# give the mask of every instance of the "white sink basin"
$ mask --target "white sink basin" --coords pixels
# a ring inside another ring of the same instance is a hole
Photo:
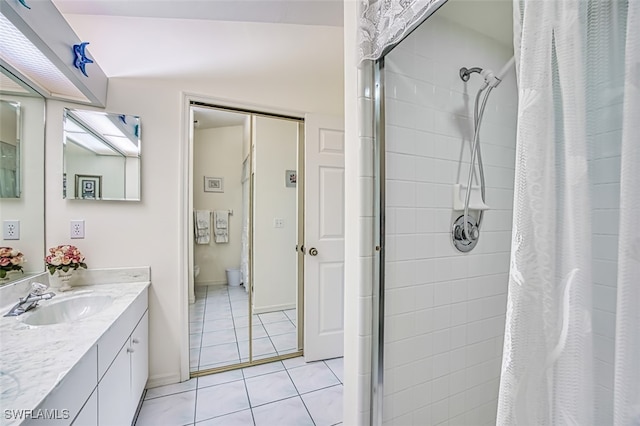
[[[113,300],[111,296],[103,295],[83,295],[64,299],[59,301],[53,301],[45,305],[36,307],[30,314],[25,314],[23,323],[36,326],[41,325],[47,325],[80,320],[95,314],[110,306]]]

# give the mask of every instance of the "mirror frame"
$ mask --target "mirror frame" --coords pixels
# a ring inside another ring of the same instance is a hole
[[[141,136],[140,116],[114,113],[100,110],[77,109],[65,107],[63,111],[63,185],[62,198],[70,200],[113,201],[141,201]],[[83,170],[71,170],[73,174],[69,176],[70,156],[69,142],[103,161],[95,162],[90,168]],[[122,166],[114,164],[119,160],[123,160]],[[81,191],[77,185],[83,184]],[[95,163],[103,163],[99,167]],[[137,175],[137,180],[131,177]],[[121,172],[115,171],[119,167]],[[113,163],[108,165],[105,161]]]

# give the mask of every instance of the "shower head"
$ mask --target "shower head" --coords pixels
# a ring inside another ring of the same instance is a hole
[[[465,82],[466,82],[470,79],[471,73],[480,73],[482,72],[482,68],[476,67],[468,69],[469,68],[464,67],[460,69],[459,74],[461,79]]]

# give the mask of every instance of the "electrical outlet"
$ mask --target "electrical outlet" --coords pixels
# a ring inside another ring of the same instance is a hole
[[[3,240],[20,240],[20,220],[4,220],[3,223]]]
[[[274,228],[284,228],[284,219],[280,218],[274,218]]]
[[[71,221],[70,230],[70,238],[73,239],[81,239],[85,238],[85,225],[84,220],[73,220]]]

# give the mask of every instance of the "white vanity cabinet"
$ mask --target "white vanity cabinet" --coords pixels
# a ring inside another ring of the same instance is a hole
[[[148,291],[146,287],[133,301],[113,322],[86,353],[69,371],[57,387],[50,392],[34,412],[41,413],[41,418],[30,418],[25,424],[32,425],[118,426],[131,425],[148,379]]]
[[[104,375],[98,385],[98,426],[114,426],[131,424],[148,378],[148,315],[146,311],[136,327],[131,333]]]
[[[98,343],[98,426],[115,426],[131,424],[148,378],[148,329],[147,292],[145,291],[102,337]],[[115,356],[111,355],[116,351]]]

